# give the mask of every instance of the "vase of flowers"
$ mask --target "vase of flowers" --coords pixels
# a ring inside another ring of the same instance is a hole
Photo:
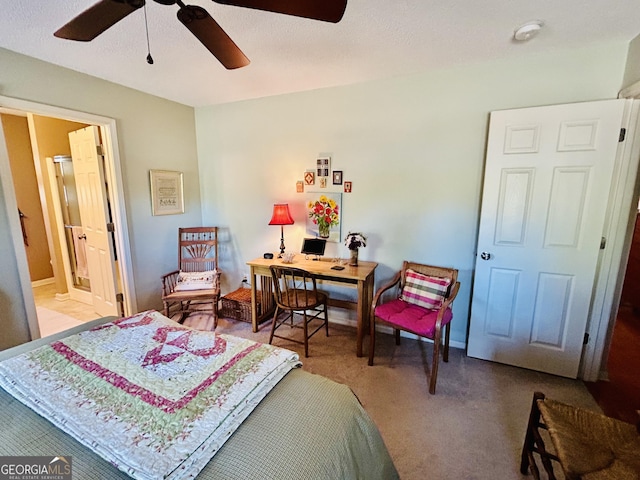
[[[324,195],[322,195],[315,201],[310,201],[308,204],[308,214],[313,223],[318,226],[318,233],[321,238],[329,238],[330,234],[330,230],[332,226],[338,225],[340,219],[338,206],[334,200],[328,198]]]
[[[345,244],[350,251],[350,257],[349,266],[358,266],[358,252],[360,247],[366,247],[366,237],[362,233],[354,232],[356,233],[349,232],[345,238]]]

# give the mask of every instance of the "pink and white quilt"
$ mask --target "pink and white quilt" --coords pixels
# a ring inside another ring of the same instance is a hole
[[[131,476],[140,479],[194,478],[261,400],[291,369],[299,365],[298,355],[291,351],[232,336],[199,331],[177,324],[155,311],[147,311],[131,317],[104,324],[21,355],[0,362],[0,385],[16,398]]]

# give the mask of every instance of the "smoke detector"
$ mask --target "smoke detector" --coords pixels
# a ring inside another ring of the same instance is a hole
[[[513,37],[515,41],[524,42],[529,40],[537,35],[541,29],[544,23],[538,20],[534,20],[526,23],[517,28],[514,32]]]

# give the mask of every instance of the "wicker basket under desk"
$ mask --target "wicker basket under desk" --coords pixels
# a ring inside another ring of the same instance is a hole
[[[251,289],[245,288],[240,288],[221,297],[221,309],[220,316],[226,318],[230,318],[246,322],[251,323]],[[256,294],[258,322],[262,322],[269,317],[263,315],[262,308],[262,304],[261,291],[257,290]]]

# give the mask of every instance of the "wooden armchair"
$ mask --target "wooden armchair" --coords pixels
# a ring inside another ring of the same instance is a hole
[[[448,363],[450,324],[452,317],[451,305],[458,292],[460,284],[457,280],[458,271],[455,269],[426,265],[405,261],[401,269],[391,281],[378,290],[371,305],[369,365],[373,365],[376,336],[376,325],[382,324],[394,328],[396,345],[400,345],[400,330],[433,340],[433,358],[431,370],[429,392],[434,395],[437,380],[440,346],[442,342],[442,329],[445,328],[443,360]],[[382,300],[383,293],[391,290],[395,292],[394,297],[384,302]]]
[[[220,272],[218,268],[218,246],[217,227],[192,227],[179,229],[178,250],[178,261],[179,269],[162,276],[162,299],[164,307],[164,315],[170,318],[176,314],[180,314],[179,324],[183,322],[190,313],[208,313],[213,316],[214,330],[217,326],[218,314],[218,304],[220,297]]]

